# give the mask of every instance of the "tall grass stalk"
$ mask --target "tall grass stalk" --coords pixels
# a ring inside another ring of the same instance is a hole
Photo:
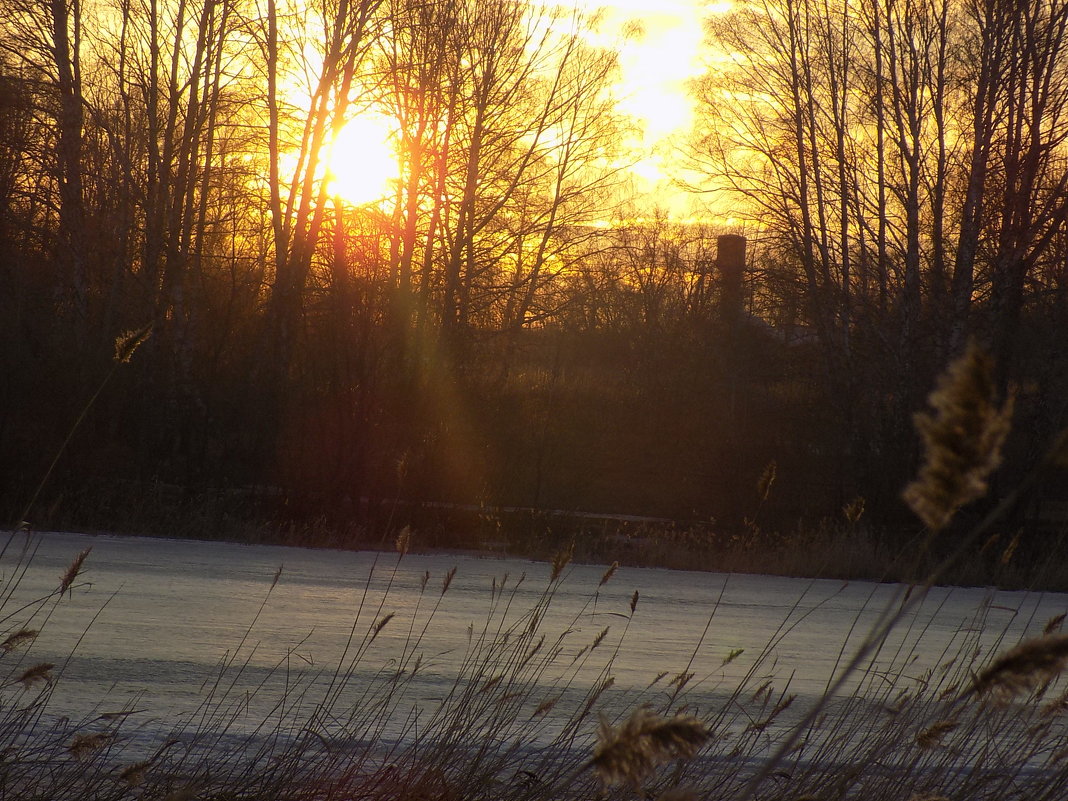
[[[64,440],[56,451],[45,472],[32,493],[16,523],[17,527],[24,527],[29,525],[28,521],[30,514],[59,461],[90,411],[121,365],[128,363],[137,349],[150,337],[154,326],[150,323],[142,328],[121,333],[114,341],[114,354],[111,365],[93,393],[82,407],[78,415],[68,430]]]

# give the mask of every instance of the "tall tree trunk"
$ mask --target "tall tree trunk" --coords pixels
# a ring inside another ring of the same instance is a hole
[[[57,158],[59,174],[59,237],[60,259],[64,267],[64,296],[76,320],[85,325],[88,313],[88,282],[86,250],[84,195],[82,176],[83,127],[84,121],[80,57],[81,35],[81,13],[80,0],[48,0],[53,30],[53,55],[58,81],[59,101]]]

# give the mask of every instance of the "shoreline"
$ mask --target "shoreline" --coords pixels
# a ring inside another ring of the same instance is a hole
[[[643,568],[806,579],[918,584],[927,576],[926,563],[906,564],[904,558],[893,559],[873,537],[858,537],[848,541],[827,534],[782,541],[764,549],[747,542],[731,541],[721,548],[716,542],[696,541],[687,532],[642,530],[630,536],[619,534],[583,539],[577,535],[569,540],[543,541],[533,548],[514,547],[506,538],[487,543],[487,547],[422,543],[419,531],[410,531],[406,553],[431,556],[446,555],[489,560],[521,559],[548,564],[565,553],[569,562],[591,566]],[[330,531],[304,540],[276,525],[243,526],[244,531],[256,531],[258,536],[201,536],[91,527],[4,528],[0,534],[60,534],[189,542],[213,542],[346,552],[396,553],[396,540],[402,529],[376,539],[343,539]],[[993,574],[983,564],[964,564],[937,583],[941,586],[965,588],[993,588],[1009,591],[1068,592],[1068,563],[1060,570],[1055,569],[1063,560],[1048,560],[1045,574],[1032,574],[1020,566],[996,562]]]

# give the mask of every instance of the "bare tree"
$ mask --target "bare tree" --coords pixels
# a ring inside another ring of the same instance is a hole
[[[518,329],[525,325],[537,303],[539,292],[568,261],[562,254],[576,239],[577,226],[594,222],[608,206],[609,191],[621,169],[608,164],[619,151],[621,127],[606,91],[615,75],[615,55],[584,43],[582,36],[588,22],[581,14],[503,1],[488,3],[395,3],[390,12],[392,37],[383,40],[381,97],[399,121],[402,178],[394,211],[395,238],[391,249],[404,329],[409,323],[413,304],[421,331],[434,319],[452,345],[460,345],[469,327]]]
[[[962,3],[945,0],[827,0],[773,0],[745,7],[710,26],[713,43],[731,56],[706,77],[699,95],[709,114],[701,147],[705,168],[747,199],[766,236],[780,240],[804,270],[812,322],[825,342],[844,341],[853,325],[853,301],[895,316],[899,327],[899,351],[909,374],[924,370],[907,366],[932,333],[955,349],[964,339],[978,280],[996,282],[1000,342],[1010,342],[1031,253],[1039,255],[1048,235],[1062,222],[1063,186],[1051,164],[1062,148],[1064,136],[1064,10],[1062,2]]]
[[[49,0],[45,3],[16,0],[0,11],[0,48],[18,63],[39,73],[49,83],[53,97],[48,110],[55,121],[55,179],[58,197],[57,258],[62,266],[63,284],[56,288],[76,320],[83,324],[87,315],[88,280],[86,261],[85,219],[82,164],[84,114],[83,107],[82,64],[83,14],[80,0]]]
[[[353,95],[360,87],[359,72],[365,67],[368,48],[376,35],[377,12],[382,0],[325,0],[317,5],[301,5],[283,13],[275,0],[268,0],[264,17],[258,21],[256,35],[263,49],[269,121],[270,209],[274,235],[274,272],[267,312],[269,356],[275,375],[283,377],[288,374],[300,325],[304,288],[328,211],[328,184],[325,173],[325,159],[328,145],[344,125]],[[296,114],[279,89],[279,77],[287,75],[297,80],[295,67],[307,57],[299,45],[313,43],[317,63],[306,64],[308,109]],[[291,152],[296,164],[287,176],[281,165]],[[294,45],[291,37],[294,30],[302,32]],[[297,135],[291,142],[285,139],[291,131]]]

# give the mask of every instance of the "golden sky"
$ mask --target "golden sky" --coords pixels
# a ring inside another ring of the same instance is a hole
[[[725,11],[732,0],[575,0],[583,10],[599,15],[597,44],[620,50],[621,81],[616,88],[620,110],[637,120],[642,136],[634,141],[636,163],[631,171],[634,193],[646,207],[651,201],[678,218],[702,212],[702,200],[676,186],[681,164],[676,151],[692,125],[694,111],[687,84],[702,71],[703,37],[702,20],[710,14]],[[373,202],[386,195],[397,166],[389,154],[387,122],[371,120],[364,114],[363,125],[352,125],[337,143],[338,154],[353,154],[353,158],[334,157],[332,166],[337,190],[353,203]],[[368,175],[368,163],[381,165],[381,174]]]
[[[674,148],[692,125],[694,108],[687,91],[687,83],[701,73],[704,35],[702,20],[710,14],[721,13],[730,7],[730,0],[580,0],[590,10],[599,9],[602,15],[601,30],[606,43],[620,46],[622,77],[618,90],[621,109],[638,120],[643,128],[642,157],[634,171],[637,188],[645,198],[652,194],[674,215],[685,217],[695,199],[673,185],[672,176],[678,174],[678,160],[672,156]]]

